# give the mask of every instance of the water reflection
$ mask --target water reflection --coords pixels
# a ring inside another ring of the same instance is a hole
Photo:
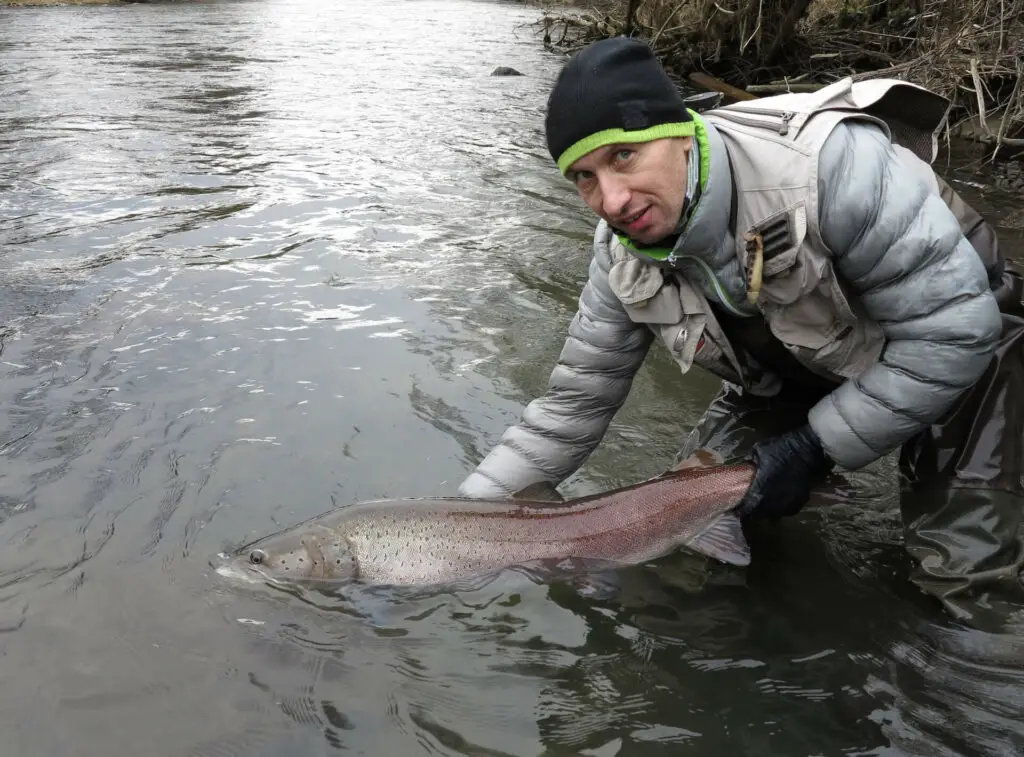
[[[867,688],[893,706],[883,730],[900,753],[916,757],[926,755],[1016,755],[1024,752],[1024,731],[1020,726],[1024,713],[1024,643],[1019,635],[985,633],[974,630],[951,627],[944,623],[921,622],[891,647],[886,674],[868,681]]]

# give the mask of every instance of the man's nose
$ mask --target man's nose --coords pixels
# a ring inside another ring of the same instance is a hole
[[[614,174],[606,174],[600,178],[603,209],[606,216],[615,217],[622,215],[628,209],[631,193],[626,182]]]

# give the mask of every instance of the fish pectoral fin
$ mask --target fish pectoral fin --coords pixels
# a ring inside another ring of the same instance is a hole
[[[581,596],[588,599],[605,600],[614,598],[621,590],[621,583],[616,573],[612,571],[603,571],[595,573],[589,573],[575,576],[570,579],[569,583]]]
[[[745,566],[749,565],[751,560],[750,549],[742,529],[740,518],[731,511],[721,516],[699,535],[686,543],[687,547],[696,551],[732,565]]]

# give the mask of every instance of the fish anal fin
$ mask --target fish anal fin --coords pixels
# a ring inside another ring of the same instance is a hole
[[[740,518],[731,511],[722,515],[700,534],[687,542],[685,546],[693,550],[732,565],[745,567],[750,564],[751,558],[750,549],[742,529]]]

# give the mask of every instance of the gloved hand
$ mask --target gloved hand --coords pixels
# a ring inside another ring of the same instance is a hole
[[[818,437],[808,424],[795,430],[754,443],[748,459],[755,466],[756,472],[752,483],[746,495],[736,508],[741,517],[754,516],[780,517],[794,515],[800,511],[806,503],[813,487],[821,483],[834,466],[834,462],[825,453]]]

